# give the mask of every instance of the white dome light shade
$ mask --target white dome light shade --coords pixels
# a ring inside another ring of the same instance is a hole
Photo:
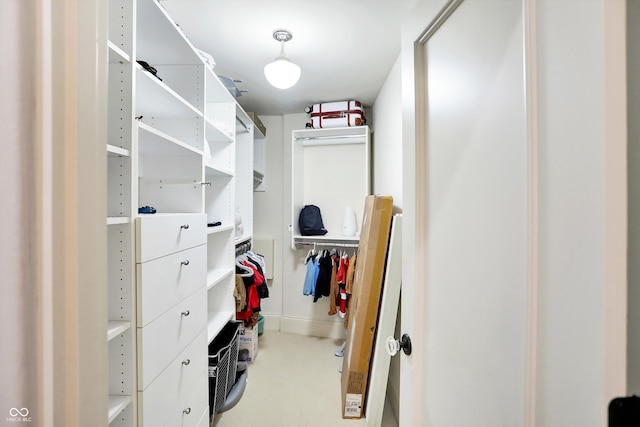
[[[301,74],[301,70],[299,66],[291,62],[286,56],[284,52],[284,43],[292,39],[292,35],[288,30],[278,29],[273,32],[273,38],[281,44],[281,50],[280,55],[272,62],[268,64],[264,67],[264,73],[268,82],[275,87],[281,89],[287,89],[295,85],[299,79]]]
[[[295,85],[298,81],[301,75],[301,70],[299,66],[293,63],[287,58],[281,55],[272,62],[268,64],[264,67],[264,74],[269,83],[275,87],[281,89],[287,89]]]

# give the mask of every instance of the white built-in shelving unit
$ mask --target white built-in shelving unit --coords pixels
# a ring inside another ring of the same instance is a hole
[[[371,193],[370,154],[370,131],[367,125],[353,127],[318,129],[310,128],[292,131],[292,232],[291,243],[292,249],[299,249],[302,245],[316,242],[324,245],[339,244],[357,245],[366,196]],[[306,205],[317,205],[320,209],[324,225],[328,232],[325,236],[301,236],[298,224],[299,212]],[[342,236],[344,212],[347,207],[352,208],[356,215],[357,232],[356,236]]]
[[[108,143],[106,148],[108,167],[108,209],[106,221],[108,231],[109,297],[108,330],[104,332],[109,343],[109,425],[113,427],[174,426],[203,427],[209,425],[208,392],[208,345],[235,315],[235,244],[251,240],[253,228],[254,124],[212,70],[205,65],[188,39],[157,0],[109,0]],[[137,62],[143,60],[158,71],[155,76]],[[157,213],[137,213],[141,206],[152,206]],[[236,211],[242,217],[242,228],[236,226]]]

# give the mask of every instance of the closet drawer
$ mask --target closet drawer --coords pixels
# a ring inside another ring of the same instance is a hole
[[[208,405],[203,412],[198,423],[196,427],[209,427],[210,423],[209,422],[209,414]]]
[[[166,423],[167,418],[177,407],[181,402],[187,402],[191,393],[198,385],[203,377],[207,377],[208,373],[207,348],[207,332],[203,330],[166,368],[140,395],[140,413],[145,426],[160,426]],[[189,418],[197,418],[194,425],[199,421],[199,414],[191,413],[186,415],[194,415]],[[207,390],[201,392],[206,398]]]
[[[143,328],[138,328],[138,389],[142,390],[147,387],[174,358],[207,326],[207,299],[206,288],[204,288],[168,310]]]
[[[179,401],[175,402],[173,407],[171,407],[165,419],[163,420],[164,424],[157,424],[167,427],[197,427],[201,419],[201,416],[204,410],[208,410],[208,371],[205,369],[199,377],[197,383],[194,384],[187,395],[183,395]]]
[[[138,327],[144,327],[178,302],[183,300],[201,288],[206,287],[207,263],[207,249],[205,244],[192,248],[136,265],[138,297]]]
[[[141,263],[205,243],[207,234],[206,215],[202,214],[185,214],[169,215],[155,214],[136,218],[136,262]]]

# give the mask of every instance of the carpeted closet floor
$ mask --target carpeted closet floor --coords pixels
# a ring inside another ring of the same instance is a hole
[[[254,363],[249,365],[247,388],[240,402],[231,410],[216,415],[211,425],[213,427],[237,427],[241,426],[272,427],[305,427],[362,426],[366,425],[365,420],[344,420],[341,416],[340,375],[339,370],[342,365],[342,359],[333,355],[343,342],[334,339],[311,337],[266,330],[259,338],[259,352]],[[388,405],[386,405],[382,427],[397,427],[397,422]]]

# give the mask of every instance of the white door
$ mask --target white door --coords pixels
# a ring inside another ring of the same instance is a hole
[[[413,355],[401,357],[400,426],[439,426],[511,427],[523,425],[526,410],[527,334],[528,177],[523,28],[523,2],[510,0],[444,0],[440,2],[419,2],[403,34],[403,48],[404,208],[402,314],[402,331],[412,337]]]

